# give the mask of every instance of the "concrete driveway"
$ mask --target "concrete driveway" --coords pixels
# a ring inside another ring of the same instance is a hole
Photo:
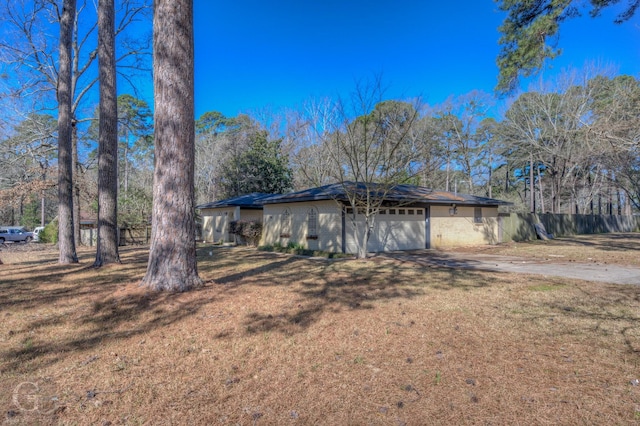
[[[617,284],[627,284],[640,285],[640,268],[598,263],[563,262],[556,260],[550,261],[531,260],[523,258],[485,254],[441,252],[432,250],[418,250],[418,251],[377,254],[381,257],[388,257],[402,261],[415,263],[424,266],[430,266],[485,271],[518,273],[571,278],[583,280],[603,282]]]

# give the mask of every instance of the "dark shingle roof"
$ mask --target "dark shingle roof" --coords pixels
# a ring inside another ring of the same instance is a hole
[[[199,205],[195,208],[202,209],[212,208],[229,207],[239,207],[249,209],[262,209],[263,203],[262,201],[267,198],[273,196],[273,194],[261,193],[252,193],[240,196],[217,201],[205,204]]]
[[[451,204],[485,206],[511,205],[512,203],[500,200],[472,195],[433,190],[423,187],[404,184],[399,184],[391,188],[384,196],[385,200],[392,202],[410,202],[434,204]],[[261,200],[263,204],[270,204],[296,202],[328,200],[348,201],[345,189],[349,192],[358,191],[362,196],[366,195],[367,187],[364,183],[345,182],[344,184],[336,183],[282,195],[275,195]],[[373,197],[384,195],[384,187],[374,184],[369,184],[369,192]]]

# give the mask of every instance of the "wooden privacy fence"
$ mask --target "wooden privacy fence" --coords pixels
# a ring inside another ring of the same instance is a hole
[[[619,232],[640,232],[640,216],[596,215],[554,214],[548,213],[542,214],[520,213],[500,214],[498,218],[501,242],[533,240],[537,238],[534,226],[537,223],[542,223],[548,233],[558,236]]]
[[[136,245],[145,245],[149,243],[151,234],[151,226],[142,226],[128,227],[119,229],[119,246]],[[97,228],[81,229],[81,236],[82,244],[88,246],[95,246],[97,242]]]

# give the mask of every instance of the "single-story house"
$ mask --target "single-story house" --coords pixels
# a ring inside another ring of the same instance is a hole
[[[500,240],[498,221],[498,207],[511,204],[501,200],[434,190],[412,185],[396,185],[384,195],[384,202],[375,218],[366,251],[376,252],[490,244],[497,244]],[[347,195],[357,193],[364,197],[368,191],[363,183],[337,183],[287,194],[268,197],[260,200],[263,204],[263,224],[262,245],[297,243],[309,249],[332,252],[357,253],[358,249],[356,232],[363,232],[364,217],[362,209],[356,208],[355,216]],[[369,195],[377,196],[375,187],[369,186]]]
[[[337,183],[281,195],[255,193],[214,202],[197,206],[203,218],[202,240],[209,242],[231,242],[234,238],[229,232],[231,220],[263,221],[263,232],[260,244],[265,245],[297,243],[309,249],[333,252],[354,253],[358,251],[358,233],[364,230],[364,211],[360,207],[354,212],[347,195],[356,193],[366,195],[365,184]],[[512,204],[507,202],[495,199],[435,190],[411,185],[397,185],[384,196],[384,202],[376,215],[366,250],[371,252],[495,244],[501,241],[498,212],[498,207]],[[368,193],[376,197],[375,190]]]
[[[229,234],[230,226],[230,222],[241,220],[262,222],[263,218],[263,207],[262,200],[269,197],[273,196],[273,194],[258,193],[253,193],[245,195],[200,205],[195,207],[201,211],[202,221],[202,239],[207,242],[229,242],[234,240],[233,236]]]

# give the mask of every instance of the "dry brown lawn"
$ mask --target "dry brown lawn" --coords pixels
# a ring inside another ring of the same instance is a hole
[[[451,251],[463,252],[467,251],[509,256],[516,256],[539,260],[566,262],[606,263],[629,266],[640,266],[640,233],[614,233],[612,234],[580,235],[544,241],[540,240],[535,241],[511,243],[477,248],[456,248]]]
[[[240,248],[215,248],[199,247],[199,272],[207,282],[203,288],[184,294],[150,294],[136,286],[145,271],[146,248],[122,248],[123,264],[97,270],[88,268],[94,257],[93,250],[81,250],[81,265],[57,266],[57,253],[50,248],[36,251],[2,251],[0,271],[0,399],[4,424],[153,425],[209,425],[216,424],[271,425],[303,424],[346,425],[492,424],[497,425],[601,424],[624,425],[640,422],[640,288],[544,277],[423,267],[386,259],[326,261],[300,258]],[[560,246],[536,244],[533,253]]]

